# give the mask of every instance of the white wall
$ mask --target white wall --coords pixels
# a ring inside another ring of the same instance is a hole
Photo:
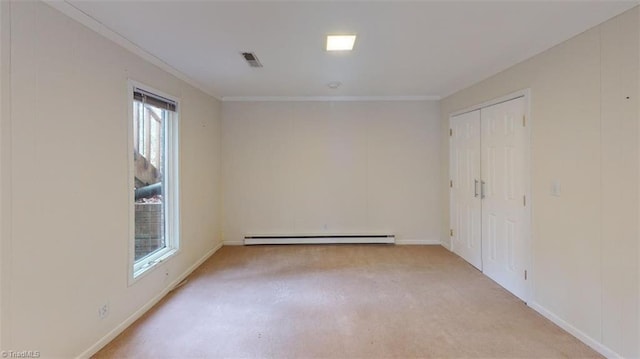
[[[44,357],[67,358],[77,356],[94,346],[101,339],[162,293],[176,280],[219,244],[220,105],[216,100],[119,46],[41,2],[11,2],[11,38],[7,38],[3,20],[3,49],[11,48],[11,118],[2,117],[2,180],[6,171],[11,172],[11,182],[2,181],[2,210],[10,202],[11,213],[2,212],[3,225],[10,214],[11,237],[2,236],[3,283],[2,322],[2,350],[40,350]],[[131,94],[126,91],[129,77],[180,99],[181,212],[182,216],[181,252],[131,286],[127,284],[129,260],[128,145],[127,135],[129,122],[127,109]],[[97,308],[106,301],[110,306],[109,317],[98,320]],[[164,268],[170,271],[170,279],[164,279]],[[3,11],[9,7],[7,2],[2,2]],[[8,137],[13,141],[9,145],[3,140]],[[3,87],[7,79],[2,76]]]
[[[9,258],[7,254],[5,238],[8,238],[9,231],[8,222],[8,213],[6,185],[9,173],[5,167],[7,152],[6,150],[8,142],[8,131],[6,124],[10,114],[9,107],[8,94],[10,90],[9,73],[9,40],[8,36],[9,32],[9,21],[8,3],[4,2],[0,2],[0,348],[4,348],[3,343],[6,343],[5,337],[7,333],[5,329],[5,312],[4,308],[5,298],[9,291],[5,290],[5,277],[8,272],[5,268]]]
[[[226,243],[239,243],[245,234],[355,233],[388,232],[396,234],[399,240],[439,241],[440,225],[440,129],[438,104],[434,102],[404,101],[400,102],[223,102],[223,237]]]
[[[531,88],[533,225],[533,267],[531,271],[534,289],[533,306],[610,356],[614,352],[625,357],[640,357],[639,304],[639,193],[639,128],[638,124],[639,32],[638,7],[543,53],[441,101],[442,117],[442,172],[448,174],[448,119],[452,112],[525,88]],[[448,238],[448,191],[442,191],[443,238]],[[560,197],[550,196],[550,183],[555,179],[561,183],[562,193]],[[440,188],[446,188],[446,178]]]

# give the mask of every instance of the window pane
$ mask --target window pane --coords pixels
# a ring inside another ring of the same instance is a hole
[[[170,115],[163,113],[168,111],[149,105],[134,101],[134,134],[138,134],[133,141],[138,143],[134,148],[135,198],[135,262],[167,247],[165,190],[166,184],[164,173],[166,165],[164,151],[166,147],[164,143],[165,121]]]
[[[150,118],[150,144],[149,159],[152,165],[158,167],[161,147],[160,144],[161,138],[160,134],[161,128],[160,122],[162,121],[151,111],[152,116]]]

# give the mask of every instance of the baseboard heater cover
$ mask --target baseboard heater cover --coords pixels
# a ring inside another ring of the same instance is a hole
[[[244,245],[276,244],[362,244],[366,243],[375,244],[395,244],[395,235],[385,234],[333,234],[331,235],[248,235],[244,237]]]

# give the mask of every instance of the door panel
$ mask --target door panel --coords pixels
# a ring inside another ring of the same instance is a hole
[[[480,110],[452,117],[450,121],[452,132],[450,139],[450,176],[452,183],[450,194],[450,215],[453,234],[451,238],[452,250],[478,269],[482,270],[481,229],[480,169],[481,148],[480,143]]]
[[[488,276],[523,300],[526,296],[525,275],[526,264],[525,241],[528,228],[528,214],[524,197],[527,192],[526,188],[528,135],[524,126],[525,102],[523,97],[481,109],[482,155],[482,174],[485,185],[484,198],[482,202],[482,233],[483,251],[482,256],[483,272]]]

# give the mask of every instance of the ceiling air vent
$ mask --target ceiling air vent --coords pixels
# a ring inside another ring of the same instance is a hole
[[[260,62],[255,54],[250,52],[243,52],[242,55],[247,62],[251,67],[254,67],[259,68],[264,66],[260,63]]]

